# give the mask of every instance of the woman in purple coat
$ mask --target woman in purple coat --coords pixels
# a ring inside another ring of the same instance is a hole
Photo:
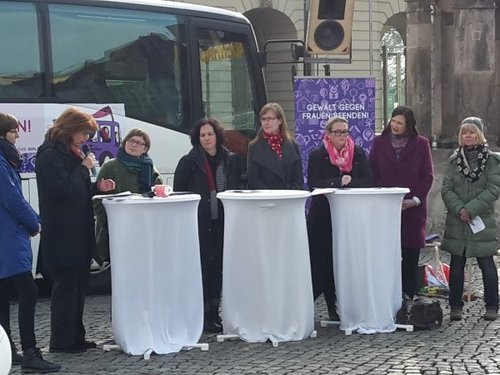
[[[425,231],[427,216],[427,197],[433,181],[433,164],[428,140],[424,137],[419,136],[415,127],[416,123],[413,111],[409,107],[399,106],[393,110],[390,122],[384,129],[381,135],[375,139],[369,158],[373,176],[374,186],[383,187],[405,187],[411,191],[405,195],[402,205],[401,238],[402,254],[402,290],[407,296],[412,298],[416,292],[418,264],[420,249],[425,246]]]

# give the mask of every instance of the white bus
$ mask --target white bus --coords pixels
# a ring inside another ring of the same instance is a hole
[[[34,208],[38,207],[34,169],[36,148],[41,144],[46,130],[67,106],[76,106],[95,116],[102,130],[90,142],[101,163],[115,155],[121,137],[134,127],[139,127],[151,134],[152,144],[150,154],[165,180],[171,184],[177,161],[191,148],[188,133],[194,120],[207,116],[219,119],[227,131],[226,146],[245,156],[247,144],[255,135],[258,124],[258,111],[266,101],[262,66],[252,26],[241,14],[220,9],[184,3],[156,0],[9,0],[0,2],[0,110],[14,114],[20,121],[20,136],[17,145],[24,154],[23,173],[23,191]],[[106,269],[97,269],[91,283],[99,283],[98,278],[108,278]],[[38,253],[38,241],[33,243],[34,255]]]

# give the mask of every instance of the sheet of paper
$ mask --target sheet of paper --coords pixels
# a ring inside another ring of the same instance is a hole
[[[333,188],[314,188],[314,189],[311,193],[312,196],[316,195],[320,195],[324,194],[331,193],[337,189]]]
[[[485,229],[485,225],[481,218],[479,216],[475,216],[469,223],[469,225],[473,233],[474,234],[478,233]]]
[[[112,198],[125,197],[135,194],[129,191],[126,191],[124,192],[114,194],[110,194],[96,195],[91,198],[93,199],[97,199]]]

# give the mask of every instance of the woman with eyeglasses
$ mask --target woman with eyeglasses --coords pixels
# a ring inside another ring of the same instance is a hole
[[[429,142],[425,137],[418,135],[415,117],[412,109],[406,106],[399,106],[393,110],[390,121],[379,136],[375,138],[369,158],[373,174],[374,185],[378,187],[406,187],[411,191],[404,196],[402,206],[401,227],[402,267],[402,291],[408,298],[413,298],[417,291],[417,275],[420,250],[425,246],[425,233],[427,217],[427,197],[433,181],[433,165]]]
[[[83,154],[82,145],[99,129],[94,117],[75,108],[68,108],[59,116],[48,130],[43,143],[37,150],[35,167],[38,190],[40,215],[43,228],[40,244],[44,272],[52,281],[50,352],[74,353],[83,352],[90,348],[95,348],[96,344],[85,339],[86,332],[83,323],[83,312],[90,271],[90,263],[95,247],[95,228],[92,201],[92,195],[113,191],[116,185],[112,179],[101,179],[92,184],[90,177],[90,172],[96,160],[92,153]]]
[[[340,117],[333,117],[327,121],[321,146],[311,152],[308,162],[308,185],[310,189],[331,187],[340,188],[345,187],[352,188],[371,187],[371,172],[365,151],[359,146],[355,145],[349,134],[347,120]],[[313,291],[313,295],[315,300],[323,293],[328,309],[329,320],[340,321],[336,308],[336,298],[333,271],[332,244],[332,227],[329,203],[326,197],[322,195],[317,195],[312,198],[307,220]]]
[[[107,162],[101,167],[96,180],[105,179],[111,179],[115,181],[115,189],[109,193],[117,193],[128,191],[135,193],[145,193],[150,192],[152,187],[158,184],[163,184],[162,179],[159,173],[154,166],[152,160],[148,155],[151,145],[151,140],[148,134],[144,130],[135,128],[131,130],[124,138],[118,151],[117,158]],[[97,262],[101,264],[106,261],[109,261],[109,236],[106,212],[101,200],[97,199],[94,202],[94,211],[96,218],[96,236],[97,244],[95,258]]]
[[[261,110],[259,114],[261,126],[255,139],[251,141],[248,148],[247,163],[248,188],[252,189],[289,189],[302,190],[304,186],[302,163],[299,148],[297,144],[290,135],[284,111],[280,105],[276,103],[268,103]]]
[[[238,155],[231,153],[223,147],[224,137],[224,130],[217,120],[209,118],[203,118],[194,123],[191,132],[191,143],[193,147],[189,153],[181,158],[176,168],[174,178],[174,191],[188,191],[201,195],[201,200],[198,207],[198,225],[203,287],[204,301],[204,330],[213,333],[222,333],[222,322],[219,315],[219,309],[222,286],[222,264],[224,221],[224,213],[222,203],[216,198],[216,194],[225,190],[236,189],[240,187],[240,160]]]
[[[36,346],[35,329],[35,309],[38,291],[32,275],[32,252],[30,238],[39,234],[41,230],[40,219],[23,196],[19,171],[22,163],[22,157],[15,146],[16,141],[19,136],[17,129],[19,121],[13,116],[6,113],[0,113],[0,250],[0,324],[5,330],[11,344],[12,358],[12,365],[22,365],[22,371],[35,372],[55,372],[60,370],[61,366],[53,364],[44,360],[40,351]],[[12,338],[10,326],[10,299],[13,288],[17,293],[19,306],[18,313],[18,323],[23,355],[18,354]]]

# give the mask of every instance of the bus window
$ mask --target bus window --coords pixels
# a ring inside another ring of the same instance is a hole
[[[34,4],[26,3],[16,3],[8,2],[0,2],[0,45],[2,53],[2,57],[0,60],[0,96],[1,100],[28,98],[34,98],[39,97],[42,93],[42,86],[40,60],[40,53],[38,41],[37,22],[37,14]]]
[[[188,90],[183,86],[187,79],[184,18],[168,14],[81,6],[51,5],[49,8],[54,77],[54,91],[57,98],[68,102],[124,103],[126,116],[158,125],[185,131],[189,121],[185,114],[185,104]]]
[[[248,68],[251,64],[247,56],[245,36],[235,33],[224,31],[199,28],[198,33],[200,63],[202,86],[202,97],[205,115],[219,120],[227,130],[226,134],[239,133],[251,138],[255,135],[255,127],[256,123],[252,82]],[[246,153],[246,142],[241,139],[243,149],[234,149],[239,153]],[[235,129],[239,132],[230,132]]]

